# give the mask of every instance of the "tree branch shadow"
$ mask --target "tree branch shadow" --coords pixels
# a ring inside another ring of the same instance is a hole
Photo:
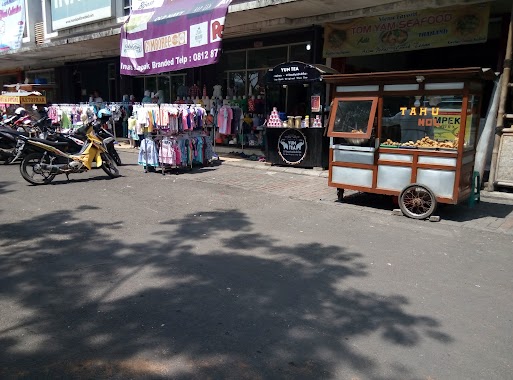
[[[290,246],[255,231],[249,216],[237,210],[216,210],[193,214],[156,224],[153,234],[146,241],[130,244],[115,235],[121,223],[108,224],[86,219],[81,213],[95,212],[94,207],[80,207],[64,213],[59,212],[4,225],[0,233],[0,272],[0,306],[17,308],[17,313],[4,315],[0,330],[0,378],[114,378],[187,379],[192,378],[257,379],[288,378],[292,379],[333,378],[338,366],[342,366],[366,373],[368,379],[384,379],[381,373],[404,375],[409,369],[396,364],[384,371],[377,359],[357,350],[351,343],[357,338],[374,334],[391,346],[413,347],[428,339],[447,344],[453,340],[433,317],[407,313],[408,299],[401,295],[391,296],[349,288],[345,283],[352,277],[370,276],[359,252],[349,252],[342,247],[317,242]],[[202,241],[208,246],[201,251],[195,248]]]

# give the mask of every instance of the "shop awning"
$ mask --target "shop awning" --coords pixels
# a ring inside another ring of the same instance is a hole
[[[328,83],[345,84],[370,84],[409,83],[415,84],[416,83],[434,81],[434,80],[447,82],[461,80],[477,79],[478,80],[493,80],[496,76],[495,72],[489,68],[469,67],[467,68],[437,69],[427,70],[394,71],[386,72],[377,72],[350,74],[340,74],[331,76],[327,76],[322,79]]]
[[[298,61],[289,61],[276,66],[268,71],[266,75],[266,84],[297,84],[313,82],[322,80],[323,75],[339,74],[336,70],[320,64],[311,64]]]
[[[231,0],[155,0],[151,1],[133,0],[131,14],[121,29],[120,52],[121,74],[128,75],[154,74],[207,65],[217,63],[221,54],[221,47],[222,35],[225,19]]]

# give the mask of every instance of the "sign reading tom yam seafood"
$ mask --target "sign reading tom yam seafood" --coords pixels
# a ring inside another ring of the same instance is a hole
[[[487,42],[487,38],[490,4],[486,3],[463,7],[453,7],[421,10],[374,17],[354,19],[347,23],[325,24],[324,46],[323,53],[324,57],[343,57],[369,55],[461,45]]]

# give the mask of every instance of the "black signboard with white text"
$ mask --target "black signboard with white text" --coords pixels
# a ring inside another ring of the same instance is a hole
[[[336,71],[323,65],[315,64],[310,64],[298,61],[293,61],[289,62],[283,63],[269,70],[266,79],[267,83],[283,84],[298,83],[307,83],[321,80],[321,75],[335,73]]]
[[[286,129],[280,136],[278,142],[278,150],[280,155],[285,162],[293,165],[298,164],[305,158],[307,151],[307,143],[305,135],[300,131],[296,129]]]
[[[304,128],[300,129],[280,128],[267,128],[266,133],[266,148],[265,153],[267,162],[273,165],[279,165],[292,166],[300,168],[328,168],[329,139],[324,134],[324,128]],[[280,141],[286,143],[292,141],[295,146],[295,150],[291,151],[289,143],[287,150]],[[300,149],[297,149],[302,141],[307,141]],[[293,132],[285,134],[288,130]]]

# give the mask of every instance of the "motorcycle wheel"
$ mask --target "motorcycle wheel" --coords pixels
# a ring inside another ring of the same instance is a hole
[[[113,159],[115,163],[119,166],[123,165],[122,164],[121,160],[115,148],[112,146],[108,151],[108,152]]]
[[[120,176],[119,170],[113,158],[107,153],[102,153],[101,156],[102,160],[102,164],[101,166],[104,171],[108,176],[112,178],[116,178]]]
[[[41,153],[31,153],[24,158],[20,166],[20,172],[23,178],[28,182],[35,185],[39,185],[48,184],[55,178],[56,174],[51,173],[49,170],[44,170],[41,168],[41,164],[44,163],[50,164],[49,159]]]

